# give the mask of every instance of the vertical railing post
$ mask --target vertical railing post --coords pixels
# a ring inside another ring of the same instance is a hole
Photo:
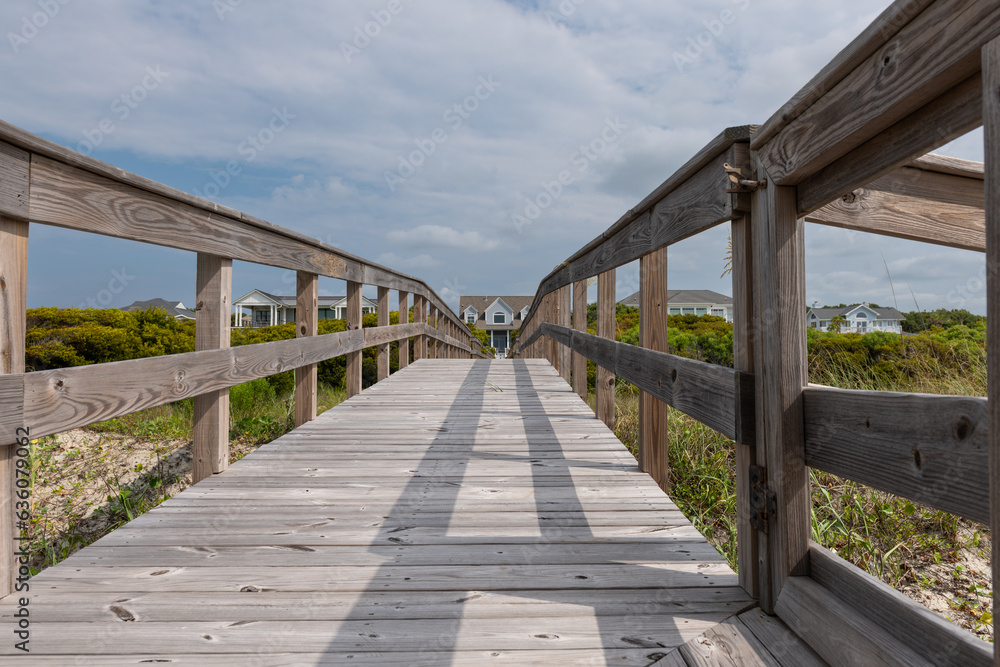
[[[616,318],[616,273],[615,268],[602,273],[598,277],[598,294],[597,335],[610,340],[615,340]],[[597,372],[597,417],[603,421],[611,430],[615,430],[616,420],[616,413],[615,388],[616,378],[612,370],[598,365]]]
[[[645,348],[662,352],[668,352],[667,248],[661,248],[650,253],[640,259],[640,345]],[[644,392],[640,392],[639,418],[639,464],[641,469],[649,474],[662,488],[666,489],[669,475],[668,450],[669,442],[667,404]]]
[[[767,489],[775,494],[775,511],[761,540],[761,566],[760,603],[764,612],[773,613],[775,603],[788,577],[808,573],[808,542],[811,530],[809,475],[804,459],[803,389],[807,382],[806,353],[804,238],[804,221],[797,215],[797,191],[795,187],[772,185],[762,162],[753,155],[757,178],[770,183],[752,194],[752,215],[754,295],[757,436],[756,441],[757,463],[765,468]]]
[[[753,292],[753,271],[751,241],[751,217],[747,215],[733,220],[731,224],[731,267],[733,298],[733,356],[735,370],[752,374],[754,369]],[[751,597],[759,598],[758,534],[750,522],[750,495],[749,482],[750,466],[756,462],[756,447],[737,441],[736,449],[737,529],[737,549],[739,583]]]
[[[347,280],[346,331],[359,331],[363,336],[362,325],[362,284]],[[350,398],[362,392],[362,349],[346,354],[346,397]]]
[[[232,269],[232,260],[204,253],[197,253],[197,295],[195,347],[197,351],[229,348],[230,344]],[[194,397],[193,405],[193,483],[197,482],[223,471],[228,467],[229,447],[229,388]]]
[[[574,283],[573,288],[573,329],[586,333],[587,327],[587,280],[582,280]],[[572,379],[574,391],[586,402],[588,397],[587,366],[587,359],[582,355],[576,352],[572,352]]]
[[[433,359],[437,359],[439,356],[439,340],[435,338],[429,338],[428,345],[428,358]],[[436,307],[430,304],[429,311],[429,323],[432,329],[438,329],[438,312]]]
[[[544,297],[544,316],[541,323],[552,323],[556,321],[557,299],[557,293],[551,292]],[[543,335],[544,345],[544,356],[554,368],[558,371],[558,363],[556,357],[556,342],[550,337]]]
[[[1000,37],[990,42],[982,51],[983,91],[983,113],[985,148],[985,195],[987,262],[987,321],[992,323],[988,328],[987,352],[988,374],[989,444],[992,558],[992,577],[994,582],[1000,581],[1000,491],[1000,328],[997,324],[1000,320]],[[994,594],[993,611],[994,620],[1000,613],[1000,600]],[[1000,667],[1000,648],[994,642],[994,665]]]
[[[571,289],[571,285],[566,285],[558,290],[558,317],[557,324],[566,328],[571,328],[571,306],[572,300]],[[559,371],[564,380],[569,384],[571,381],[571,374],[572,368],[571,361],[572,357],[570,347],[559,344],[557,349],[559,358]]]
[[[0,374],[25,373],[26,306],[28,243],[29,223],[0,215]],[[12,432],[0,434],[0,554],[0,598],[14,592],[19,566],[16,555],[19,533],[14,520],[16,479],[15,455],[18,433]],[[32,424],[23,424],[29,430]]]
[[[317,274],[297,271],[296,338],[316,336],[318,332],[318,278]],[[318,368],[317,364],[312,364],[295,369],[295,390],[294,409],[295,426],[298,427],[315,419],[317,412]]]
[[[390,325],[390,288],[378,286],[377,311],[377,325],[381,327]],[[378,345],[377,352],[377,381],[381,382],[389,377],[390,363],[390,347],[388,343]]]
[[[401,291],[398,294],[398,320],[399,324],[409,324],[409,293]],[[410,348],[410,339],[401,339],[398,344],[398,369],[401,370],[405,368],[409,365]]]
[[[414,294],[413,323],[426,324],[427,320],[427,316],[425,308],[426,300],[422,294]],[[426,358],[427,352],[427,337],[422,333],[415,337],[414,344],[414,361],[420,360]]]

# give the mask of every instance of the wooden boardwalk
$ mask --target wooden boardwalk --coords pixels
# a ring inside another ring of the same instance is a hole
[[[503,664],[682,665],[736,654],[762,664],[808,664],[816,662],[778,620],[764,616],[739,586],[736,575],[647,475],[639,472],[632,456],[545,360],[486,361],[422,360],[234,464],[31,580],[31,655],[20,657],[17,664],[185,665],[414,664],[443,665]],[[3,600],[4,627],[10,627],[18,594]],[[755,642],[770,638],[778,660]],[[14,642],[7,640],[0,647],[9,656]]]

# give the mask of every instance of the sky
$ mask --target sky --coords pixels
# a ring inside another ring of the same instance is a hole
[[[456,309],[460,295],[531,295],[552,268],[606,229],[729,125],[761,124],[887,7],[890,0],[842,0],[836,4],[788,0],[424,0],[380,0],[347,2],[234,0],[6,0],[0,7],[1,119],[105,162],[257,216],[423,279]],[[984,259],[981,254],[810,225],[806,229],[807,303],[872,302],[901,309],[963,308],[985,314]],[[115,307],[155,297],[194,302],[195,254],[40,225],[31,225],[28,306]],[[709,289],[731,295],[731,279],[722,277],[728,224],[670,247],[667,282],[671,289]],[[295,293],[294,272],[236,261],[233,282],[235,299],[256,288],[286,296]],[[981,161],[982,134],[977,130],[936,152]],[[618,269],[618,298],[638,290],[637,263]],[[323,278],[321,294],[344,294],[343,282]]]

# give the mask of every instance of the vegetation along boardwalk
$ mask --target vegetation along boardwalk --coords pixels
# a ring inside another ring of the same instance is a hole
[[[517,664],[566,663],[648,665],[669,659],[675,648],[706,633],[730,631],[719,639],[749,646],[753,638],[734,616],[755,606],[723,559],[688,522],[648,475],[639,472],[633,457],[545,360],[421,360],[183,493],[32,579],[32,654],[18,659],[26,664],[64,665],[73,660],[110,665],[170,661],[174,664]],[[4,623],[11,621],[16,595],[4,598]]]

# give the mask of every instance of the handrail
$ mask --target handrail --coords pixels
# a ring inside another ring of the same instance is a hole
[[[941,646],[958,646],[970,664],[984,664],[985,648],[950,624],[932,623],[896,600],[860,572],[846,589],[826,552],[810,542],[809,470],[811,466],[982,522],[992,522],[994,551],[1000,546],[1000,400],[982,398],[857,391],[809,386],[806,379],[804,221],[988,253],[987,266],[1000,266],[1000,52],[1000,5],[991,0],[899,0],[763,125],[726,129],[632,210],[550,272],[540,282],[512,356],[548,359],[567,380],[583,371],[580,356],[595,362],[603,375],[596,385],[599,414],[613,427],[614,374],[640,388],[638,465],[665,485],[666,402],[736,439],[737,529],[740,584],[770,613],[799,615],[787,620],[830,664],[847,664],[867,650],[824,638],[830,631],[817,625],[825,609],[805,610],[808,603],[836,605],[846,624],[870,614],[847,603],[890,607],[920,621],[925,633],[905,632],[891,619],[873,634],[886,642],[878,651],[900,649],[898,655],[939,655]],[[735,370],[707,368],[708,364],[670,356],[667,344],[666,247],[726,220],[731,223]],[[614,269],[636,259],[640,260],[640,346],[614,342]],[[927,153],[986,121],[986,165]],[[580,312],[590,278],[599,278],[598,335],[588,334]],[[992,269],[988,276],[989,317],[1000,317],[1000,282]],[[989,359],[1000,359],[1000,328],[989,329]],[[1000,395],[1000,373],[991,361],[989,394]],[[825,569],[810,583],[810,556]],[[993,559],[994,580],[1000,580],[1000,559]]]

